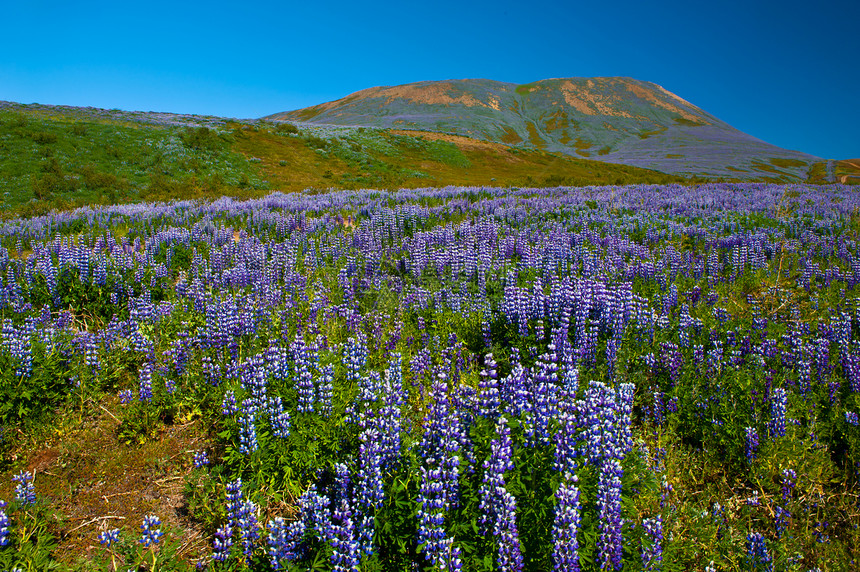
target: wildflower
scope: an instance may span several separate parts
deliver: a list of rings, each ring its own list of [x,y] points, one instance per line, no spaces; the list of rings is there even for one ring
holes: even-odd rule
[[[232,546],[232,528],[228,523],[216,530],[215,539],[213,542],[213,550],[212,559],[213,561],[222,562],[226,561],[229,557],[230,550]]]
[[[97,537],[100,543],[106,547],[110,547],[114,543],[119,542],[119,537],[120,529],[117,528],[101,532]]]
[[[225,502],[230,525],[231,529],[238,526],[239,519],[243,504],[242,487],[242,482],[240,477],[233,481],[227,483],[225,493]]]
[[[659,570],[662,562],[663,528],[662,516],[658,514],[655,518],[643,519],[642,525],[645,531],[645,536],[642,542],[641,556],[644,570],[648,571]]]
[[[622,562],[621,481],[622,469],[618,459],[612,458],[607,460],[602,464],[598,483],[597,502],[599,513],[599,519],[598,528],[600,533],[597,542],[601,569],[611,569],[620,570]]]
[[[269,533],[267,541],[268,547],[267,551],[273,570],[283,570],[283,562],[292,562],[298,558],[299,543],[305,531],[305,523],[301,520],[294,521],[287,524],[282,517],[277,517],[268,524]]]
[[[283,406],[281,396],[277,396],[268,400],[268,404],[267,411],[271,428],[274,436],[283,439],[289,438],[290,433],[290,423],[291,419],[288,411]]]
[[[160,519],[154,515],[146,515],[141,526],[142,532],[142,536],[140,542],[146,547],[158,543],[163,533],[159,527],[161,523]]]
[[[257,517],[258,506],[250,500],[245,500],[240,509],[238,517],[238,526],[240,538],[243,546],[243,552],[247,557],[252,553],[255,542],[260,539],[259,528],[259,523]]]
[[[509,428],[504,417],[500,417],[496,427],[497,438],[492,440],[490,457],[484,463],[484,480],[479,492],[481,499],[479,509],[482,525],[492,524],[493,535],[498,541],[498,555],[499,569],[505,571],[518,570],[522,569],[522,557],[516,522],[516,500],[505,488],[504,473],[513,468],[512,455],[512,446]]]
[[[772,393],[770,406],[771,418],[768,424],[769,432],[772,438],[781,437],[785,437],[786,427],[787,394],[785,388],[775,388]]]
[[[759,437],[758,433],[754,427],[745,427],[745,433],[746,437],[745,454],[747,461],[751,464],[758,455],[759,441]]]
[[[580,571],[579,560],[579,545],[577,535],[581,522],[580,492],[576,484],[579,480],[575,476],[562,482],[555,496],[557,500],[553,530],[553,548],[554,572],[576,572]]]
[[[333,391],[334,367],[329,364],[321,369],[320,374],[318,393],[318,402],[320,414],[326,417],[330,416],[332,412],[332,399]]]
[[[139,397],[140,401],[150,402],[153,398],[152,387],[152,369],[150,364],[146,363],[140,368],[139,393]]]
[[[237,404],[235,393],[232,389],[226,392],[222,401],[222,413],[226,416],[230,416],[235,414],[239,411]]]
[[[10,543],[9,536],[9,531],[10,519],[5,511],[6,505],[5,501],[0,500],[0,547],[6,546]]]
[[[485,358],[485,367],[480,374],[481,378],[479,382],[479,414],[483,417],[493,418],[497,414],[500,403],[500,398],[497,375],[496,364],[491,353],[488,353]]]
[[[243,411],[239,418],[240,432],[240,451],[247,456],[258,450],[258,445],[256,428],[255,423],[255,417],[252,411],[249,411],[248,404],[249,400],[246,399],[243,403]]]
[[[120,390],[119,395],[119,400],[122,405],[127,405],[133,401],[133,393],[130,389]]]
[[[208,454],[205,450],[201,450],[194,453],[193,463],[195,468],[201,468],[210,464]]]
[[[15,489],[15,499],[25,505],[33,505],[36,501],[35,489],[33,484],[34,474],[23,470],[13,477],[13,481],[18,483]]]
[[[766,547],[765,540],[761,533],[750,533],[747,537],[746,545],[747,555],[746,560],[748,570],[758,572],[773,572],[773,563]]]
[[[845,418],[846,422],[853,426],[857,426],[860,422],[858,419],[858,415],[856,412],[852,412],[846,411],[845,414]]]

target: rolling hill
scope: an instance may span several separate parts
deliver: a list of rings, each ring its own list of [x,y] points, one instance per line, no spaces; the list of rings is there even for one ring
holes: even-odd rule
[[[198,198],[262,196],[276,190],[288,192],[312,189],[381,189],[449,186],[539,186],[683,182],[681,177],[625,165],[596,162],[535,149],[523,149],[502,144],[439,133],[327,127],[177,114],[0,102],[0,218],[34,214],[92,204]]]
[[[344,125],[451,133],[489,141],[652,169],[675,174],[780,181],[806,180],[811,165],[822,160],[806,153],[779,148],[742,132],[656,84],[622,77],[549,79],[522,85],[482,79],[428,81],[390,87],[374,87],[357,92],[341,99],[302,109],[269,115],[266,119],[309,122],[313,124]]]

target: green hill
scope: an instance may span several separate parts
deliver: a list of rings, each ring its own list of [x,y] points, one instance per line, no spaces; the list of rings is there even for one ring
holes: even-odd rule
[[[575,159],[561,154],[439,134],[350,128],[324,128],[254,120],[244,121],[212,117],[1,103],[0,108],[0,192],[3,214],[36,214],[52,208],[67,208],[89,204],[222,196],[259,196],[275,190],[423,187],[453,185],[534,186],[682,181],[679,177],[633,167]]]

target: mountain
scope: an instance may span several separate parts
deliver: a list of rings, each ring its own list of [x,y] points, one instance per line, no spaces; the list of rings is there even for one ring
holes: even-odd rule
[[[806,179],[811,166],[822,160],[809,154],[779,148],[742,132],[656,84],[623,77],[549,79],[521,85],[481,79],[418,82],[394,87],[374,87],[357,92],[341,99],[298,110],[272,114],[265,119],[410,130],[443,132],[496,142],[652,169],[675,174],[787,181]]]

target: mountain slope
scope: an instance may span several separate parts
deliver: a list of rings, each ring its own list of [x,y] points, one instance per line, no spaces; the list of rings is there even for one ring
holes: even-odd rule
[[[266,119],[310,122],[319,124],[348,125],[447,132],[492,141],[643,167],[674,173],[738,178],[805,179],[810,165],[820,159],[808,154],[783,149],[747,135],[656,84],[623,77],[550,79],[522,85],[482,79],[421,82],[391,87],[376,87],[360,91],[338,100],[294,111],[273,114]]]

